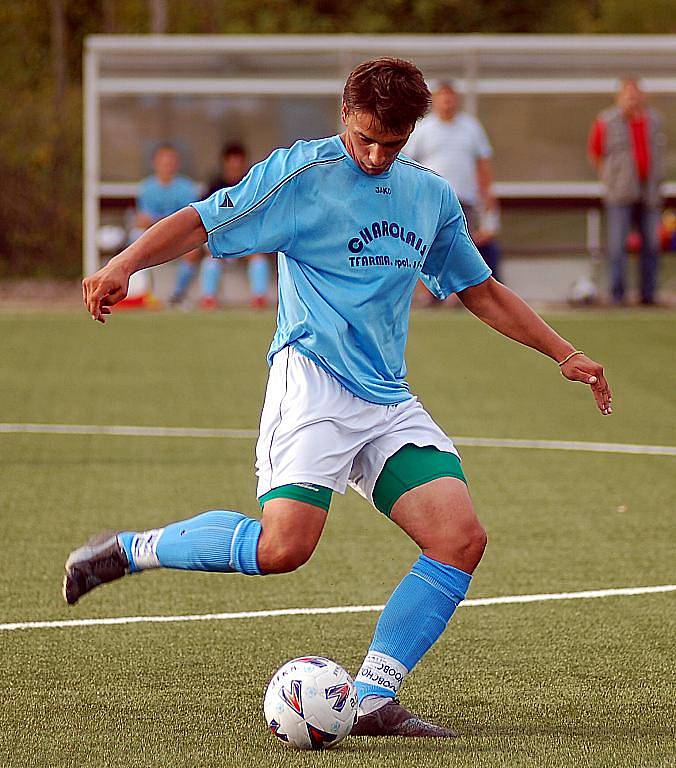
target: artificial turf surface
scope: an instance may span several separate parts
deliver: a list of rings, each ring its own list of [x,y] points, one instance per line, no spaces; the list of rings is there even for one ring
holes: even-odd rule
[[[401,690],[404,703],[432,719],[453,725],[463,734],[457,741],[348,739],[333,753],[289,753],[266,732],[262,716],[263,688],[275,669],[290,657],[311,653],[330,655],[354,672],[366,649],[378,614],[277,617],[205,622],[0,631],[0,765],[15,766],[449,766],[674,766],[675,595],[669,594],[461,608],[446,632]],[[59,594],[63,562],[70,549],[101,528],[148,528],[216,506],[256,512],[252,440],[0,434],[0,524],[3,560],[0,572],[0,622],[136,615],[178,614],[383,603],[417,554],[414,546],[391,524],[353,493],[334,499],[325,535],[310,563],[294,574],[269,578],[166,572],[144,574],[98,590],[69,610]],[[274,324],[271,314],[233,313],[116,315],[104,329],[81,314],[0,314],[0,422],[21,422],[255,428],[265,383],[264,355]],[[462,453],[476,507],[489,533],[489,547],[472,586],[470,597],[567,591],[675,583],[674,457],[466,447]],[[412,387],[450,435],[578,440],[674,445],[674,316],[663,312],[571,313],[551,318],[557,328],[606,367],[614,392],[614,416],[601,418],[584,387],[564,382],[551,362],[500,337],[460,311],[417,312],[413,320],[408,355]]]

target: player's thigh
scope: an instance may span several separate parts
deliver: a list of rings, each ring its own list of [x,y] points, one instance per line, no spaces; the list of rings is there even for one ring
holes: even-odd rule
[[[469,572],[473,571],[482,556],[486,541],[486,534],[477,517],[466,485],[461,479],[453,477],[440,477],[406,491],[394,504],[391,511],[391,519],[415,541],[423,553],[436,560],[450,564]]]
[[[257,551],[259,568],[265,573],[277,573],[293,571],[308,560],[315,548],[321,536],[327,516],[326,510],[315,505],[289,498],[274,498],[264,503],[261,521],[262,530]]]

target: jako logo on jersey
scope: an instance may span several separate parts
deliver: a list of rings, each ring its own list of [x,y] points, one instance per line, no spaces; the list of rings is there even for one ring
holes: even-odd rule
[[[232,200],[227,192],[226,191],[223,199],[219,206],[221,208],[233,208],[234,204]]]
[[[396,222],[389,222],[384,220],[380,222],[373,222],[370,226],[366,226],[359,231],[358,236],[351,238],[348,242],[347,246],[351,253],[360,253],[364,247],[374,240],[383,237],[390,237],[398,239],[424,256],[428,248],[428,244],[424,244],[421,237],[411,230],[406,231],[404,227]]]
[[[382,186],[376,186],[375,191],[378,194],[392,195],[392,192],[391,188]]]
[[[303,717],[302,699],[301,698],[302,682],[299,680],[291,680],[291,690],[289,691],[284,687],[281,688],[280,694],[285,703],[290,707],[298,714]]]
[[[327,700],[335,699],[335,701],[332,705],[332,709],[339,712],[343,710],[350,692],[350,687],[349,683],[344,683],[336,685],[330,687],[325,690],[325,695]]]

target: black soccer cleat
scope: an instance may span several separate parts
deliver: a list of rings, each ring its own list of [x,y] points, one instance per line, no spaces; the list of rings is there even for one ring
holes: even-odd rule
[[[389,736],[412,737],[453,738],[458,735],[451,730],[425,721],[414,715],[403,707],[398,700],[394,699],[370,713],[359,717],[349,735],[354,736]]]
[[[69,605],[73,605],[85,594],[97,586],[120,578],[129,572],[129,564],[125,553],[117,538],[115,533],[107,532],[98,535],[89,540],[85,545],[73,551],[69,556],[65,564],[65,574],[63,582],[63,597]]]

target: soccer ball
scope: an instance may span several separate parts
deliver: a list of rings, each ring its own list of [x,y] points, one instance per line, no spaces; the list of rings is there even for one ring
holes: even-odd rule
[[[126,238],[126,232],[122,227],[108,224],[100,227],[97,233],[97,244],[100,250],[107,253],[119,251],[124,246]]]
[[[570,304],[578,306],[587,306],[596,303],[598,296],[598,291],[594,282],[589,277],[583,276],[577,279],[570,288],[568,298]]]
[[[291,660],[282,666],[271,679],[264,700],[264,713],[270,731],[287,746],[299,749],[310,749],[317,750],[334,747],[349,734],[357,718],[358,700],[353,680],[341,666],[326,657],[308,656]]]

